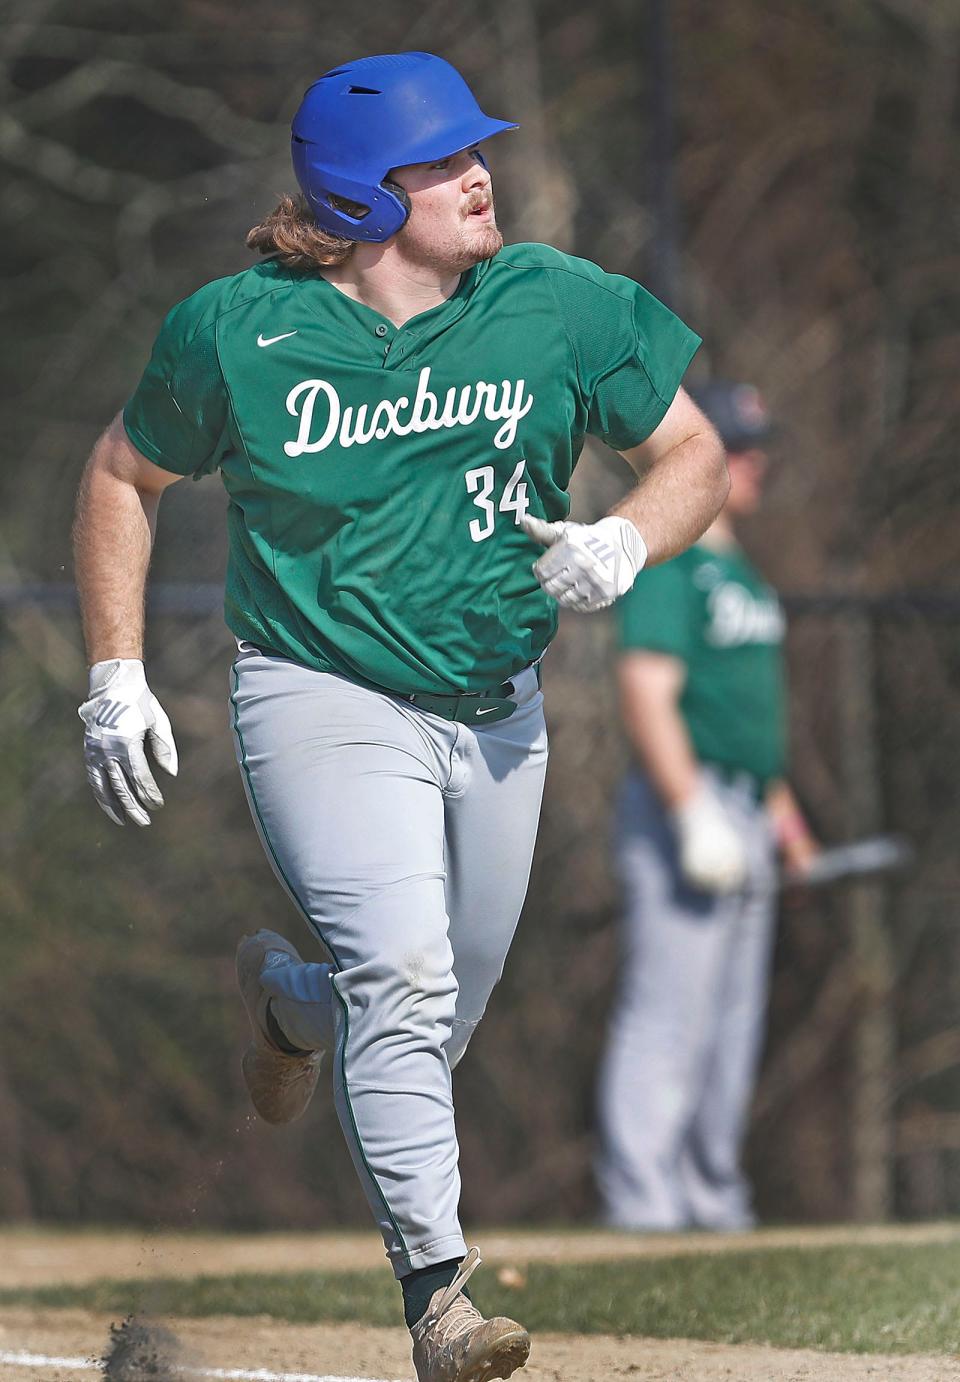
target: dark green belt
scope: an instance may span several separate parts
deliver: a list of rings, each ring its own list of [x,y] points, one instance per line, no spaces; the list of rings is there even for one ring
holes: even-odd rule
[[[452,694],[416,693],[410,694],[390,693],[405,702],[450,721],[471,725],[482,725],[486,723],[495,723],[511,716],[518,707],[516,701],[509,698],[516,690],[512,681],[507,681],[495,690]],[[538,688],[542,683],[540,663],[535,664]]]

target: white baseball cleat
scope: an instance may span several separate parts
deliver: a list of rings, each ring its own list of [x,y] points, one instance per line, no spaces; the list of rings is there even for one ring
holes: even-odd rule
[[[503,1316],[486,1320],[462,1293],[463,1286],[481,1261],[478,1249],[474,1247],[468,1252],[457,1275],[449,1286],[435,1292],[424,1315],[412,1328],[413,1360],[419,1382],[485,1382],[489,1379],[506,1379],[526,1363],[530,1349],[530,1336],[520,1324]]]
[[[315,1051],[293,1054],[281,1050],[272,1039],[267,1024],[267,1005],[271,998],[260,983],[263,971],[281,964],[302,963],[302,959],[293,945],[279,934],[263,928],[254,935],[242,937],[237,947],[236,964],[238,982],[254,1038],[242,1056],[241,1067],[250,1097],[258,1114],[267,1122],[277,1124],[293,1121],[303,1114],[316,1088],[323,1051]]]

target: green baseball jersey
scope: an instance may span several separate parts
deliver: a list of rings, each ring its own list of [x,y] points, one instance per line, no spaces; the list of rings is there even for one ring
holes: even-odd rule
[[[303,663],[404,693],[481,690],[496,686],[542,653],[557,629],[557,603],[542,592],[530,568],[540,551],[518,525],[525,512],[552,520],[568,516],[568,483],[588,432],[622,451],[645,440],[662,420],[700,339],[638,284],[543,245],[520,243],[463,273],[454,296],[399,327],[313,273],[292,271],[271,260],[202,288],[168,314],[139,387],[123,411],[126,430],[137,449],[167,471],[198,476],[219,467],[228,495],[229,558],[225,602],[227,624],[238,637]]]
[[[698,544],[669,562],[642,572],[631,591],[619,602],[620,642],[624,650],[648,649],[676,656],[687,665],[680,707],[699,760],[737,771],[746,771],[765,782],[783,773],[785,764],[785,701],[782,650],[785,622],[778,599],[738,547],[720,552]]]

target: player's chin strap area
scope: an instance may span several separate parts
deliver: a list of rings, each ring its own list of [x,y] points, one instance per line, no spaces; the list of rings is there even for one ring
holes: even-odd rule
[[[404,702],[453,722],[481,726],[487,723],[495,723],[510,717],[533,690],[532,680],[528,686],[528,679],[535,678],[536,688],[541,687],[541,669],[539,659],[493,691],[469,692],[454,694],[415,693],[411,694],[391,693]]]

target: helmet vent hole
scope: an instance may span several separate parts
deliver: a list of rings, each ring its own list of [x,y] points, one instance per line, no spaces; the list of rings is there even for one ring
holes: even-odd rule
[[[328,193],[327,200],[330,206],[335,209],[344,213],[356,221],[364,219],[370,212],[371,208],[361,203],[356,202],[332,193]]]
[[[382,91],[375,89],[361,86],[351,85],[348,94],[382,94]]]

